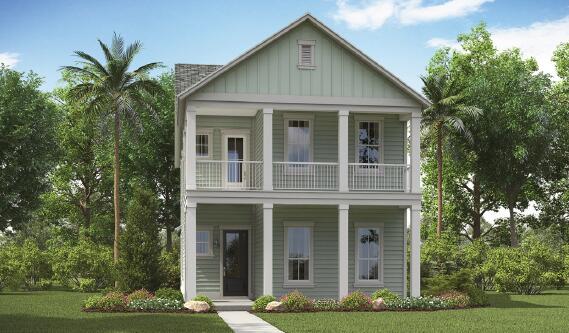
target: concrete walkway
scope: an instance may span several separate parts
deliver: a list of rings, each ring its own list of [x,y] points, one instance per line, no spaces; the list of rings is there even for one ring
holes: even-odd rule
[[[218,315],[223,319],[234,332],[239,333],[251,333],[255,332],[272,333],[283,333],[283,332],[256,316],[246,311],[218,311]]]

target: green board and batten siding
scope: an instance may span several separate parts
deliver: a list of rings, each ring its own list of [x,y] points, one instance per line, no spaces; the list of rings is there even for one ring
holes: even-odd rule
[[[342,46],[331,39],[311,23],[305,22],[273,42],[227,72],[221,75],[197,91],[201,93],[274,95],[307,96],[354,97],[401,99],[418,106],[417,101],[407,95],[382,75],[362,62]],[[298,69],[298,40],[310,40],[315,41],[315,69]]]

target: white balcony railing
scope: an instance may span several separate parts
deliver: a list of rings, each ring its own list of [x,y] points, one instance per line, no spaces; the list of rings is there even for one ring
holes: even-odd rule
[[[361,191],[404,191],[408,192],[409,176],[409,165],[403,164],[376,164],[354,163],[349,163],[349,186],[350,190]]]
[[[273,162],[273,188],[277,190],[302,190],[325,191],[331,191],[338,190],[338,163],[316,162]]]
[[[258,161],[228,161],[206,160],[198,160],[196,163],[197,172],[196,177],[197,187],[204,189],[224,189],[257,190],[262,188],[262,162]]]

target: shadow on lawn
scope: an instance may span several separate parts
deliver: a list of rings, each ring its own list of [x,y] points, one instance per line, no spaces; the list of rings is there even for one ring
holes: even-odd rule
[[[563,306],[547,305],[533,303],[522,301],[516,300],[512,300],[509,294],[498,293],[489,295],[490,307],[495,308],[564,308]]]
[[[91,317],[65,318],[47,317],[21,314],[9,315],[2,314],[0,317],[0,331],[13,332],[130,332],[228,332],[229,330],[222,321],[218,320],[208,315],[158,315],[152,314],[130,315],[113,316],[103,315],[99,315]]]

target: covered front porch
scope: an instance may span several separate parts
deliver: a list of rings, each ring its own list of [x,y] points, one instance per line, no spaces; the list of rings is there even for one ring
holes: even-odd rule
[[[207,295],[221,304],[230,305],[228,300],[241,301],[268,294],[278,297],[295,289],[299,290],[311,298],[340,298],[357,288],[369,294],[380,288],[388,288],[401,295],[407,295],[407,271],[406,266],[407,226],[410,218],[411,235],[416,235],[411,243],[411,295],[419,294],[418,247],[418,227],[419,207],[386,205],[315,204],[250,203],[223,204],[188,202],[183,230],[184,238],[182,244],[195,244],[195,246],[182,246],[182,290],[187,300],[198,294]]]

